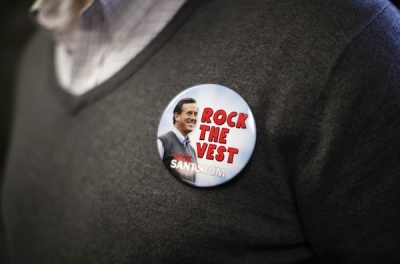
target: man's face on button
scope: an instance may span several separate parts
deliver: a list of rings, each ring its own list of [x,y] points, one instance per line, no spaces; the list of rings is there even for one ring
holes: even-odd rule
[[[190,103],[186,104],[183,104],[182,108],[182,112],[180,114],[176,113],[174,115],[176,128],[185,136],[191,132],[192,132],[195,126],[197,121],[198,109],[196,104],[194,103]]]

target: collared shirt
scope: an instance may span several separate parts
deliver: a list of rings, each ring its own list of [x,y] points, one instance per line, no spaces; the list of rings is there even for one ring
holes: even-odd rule
[[[177,137],[180,143],[185,147],[190,143],[190,141],[189,137],[187,137],[185,138],[178,129],[174,126],[171,130]],[[164,147],[160,139],[157,140],[159,153],[161,158],[163,158],[164,154]]]
[[[55,62],[57,77],[63,89],[76,96],[82,95],[107,80],[145,48],[173,17],[186,0],[94,0],[88,5],[79,10],[74,10],[80,14],[72,13],[74,0],[37,0],[31,8],[36,17],[36,21],[44,28],[51,33],[57,42],[55,53]],[[76,23],[73,22],[76,17]]]

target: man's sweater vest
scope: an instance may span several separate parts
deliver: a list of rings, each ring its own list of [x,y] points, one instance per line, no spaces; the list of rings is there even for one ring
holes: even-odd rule
[[[230,263],[353,263],[399,263],[400,165],[400,89],[400,17],[396,8],[384,0],[211,0],[189,1],[161,34],[137,57],[113,77],[86,94],[76,97],[64,93],[55,80],[52,42],[43,34],[36,34],[23,57],[19,74],[14,126],[3,186],[3,208],[12,263]],[[257,141],[252,157],[240,174],[226,184],[211,188],[196,188],[173,178],[161,160],[157,148],[157,128],[164,109],[175,96],[187,88],[206,83],[226,86],[241,95],[251,108],[257,126]]]
[[[196,162],[197,162],[196,153],[193,147],[189,143],[186,147],[181,143],[177,137],[174,132],[171,131],[159,137],[163,145],[164,149],[164,155],[162,160],[167,169],[176,177],[183,180],[189,183],[194,183],[195,179],[196,171],[194,170]],[[184,157],[190,157],[190,162],[189,160]],[[194,164],[194,166],[191,165]]]

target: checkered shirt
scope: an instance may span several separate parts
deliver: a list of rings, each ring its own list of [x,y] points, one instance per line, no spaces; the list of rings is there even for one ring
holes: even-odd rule
[[[93,2],[81,10],[76,26],[71,33],[71,41],[69,42],[58,39],[55,48],[55,64],[57,77],[63,89],[75,96],[82,95],[110,78],[149,44],[173,17],[186,0],[93,0]],[[57,8],[46,8],[46,0],[36,0],[30,11],[35,13],[36,20],[40,26],[50,32],[55,32],[61,22],[70,19],[70,13],[61,10],[69,5],[64,1],[71,2],[75,0],[51,0],[53,5],[57,2],[59,3],[58,15]]]

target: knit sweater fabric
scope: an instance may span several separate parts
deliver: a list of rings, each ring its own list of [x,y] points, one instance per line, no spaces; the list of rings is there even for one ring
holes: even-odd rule
[[[55,79],[52,53],[54,45],[44,34],[37,33],[24,54],[18,80],[18,99],[3,192],[3,205],[12,263],[349,263],[399,263],[400,229],[398,222],[400,211],[400,121],[400,17],[396,8],[384,0],[303,0],[211,0],[197,1],[189,0],[163,32],[136,58],[109,80],[82,96],[74,97],[62,91]],[[243,171],[228,183],[212,188],[197,188],[182,183],[170,174],[161,160],[157,148],[157,126],[164,109],[173,97],[186,88],[203,83],[219,84],[231,88],[244,98],[253,112],[257,128],[257,142],[252,157]]]

